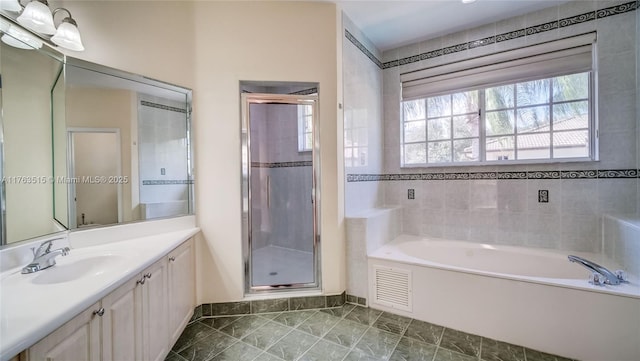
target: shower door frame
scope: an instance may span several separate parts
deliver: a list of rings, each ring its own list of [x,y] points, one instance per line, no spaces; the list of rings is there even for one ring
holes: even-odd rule
[[[318,95],[299,95],[255,93],[242,93],[241,98],[241,129],[242,177],[241,181],[242,195],[242,239],[245,286],[245,294],[254,294],[280,292],[321,290],[320,233],[320,141],[319,132]],[[301,105],[312,105],[312,189],[311,193],[313,217],[313,265],[314,283],[296,283],[281,285],[252,286],[252,240],[251,217],[251,161],[250,104],[267,104],[270,103]]]

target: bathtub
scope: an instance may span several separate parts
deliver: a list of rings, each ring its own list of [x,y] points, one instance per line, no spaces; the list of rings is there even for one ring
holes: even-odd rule
[[[609,361],[640,360],[640,290],[637,277],[629,275],[629,283],[616,286],[595,286],[588,283],[589,271],[567,260],[567,251],[560,251],[432,239],[402,235],[368,255],[369,283],[369,305],[375,308],[474,334],[580,360]],[[570,252],[615,270],[617,266],[600,254]]]

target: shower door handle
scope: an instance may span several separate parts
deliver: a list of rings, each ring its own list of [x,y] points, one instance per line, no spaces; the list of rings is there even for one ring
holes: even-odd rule
[[[271,197],[271,185],[270,176],[267,176],[266,179],[266,188],[267,188],[266,192],[266,196],[267,208],[270,209]]]

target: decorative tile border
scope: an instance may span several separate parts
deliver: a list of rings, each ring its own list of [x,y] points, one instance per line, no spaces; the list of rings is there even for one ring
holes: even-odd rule
[[[383,63],[371,52],[359,41],[345,28],[345,37],[353,44],[365,55],[377,66],[381,69],[383,69]]]
[[[290,95],[307,95],[318,94],[318,88],[316,87],[312,88],[311,88],[294,92],[290,93]]]
[[[193,180],[143,180],[141,185],[174,185],[193,184]]]
[[[380,68],[385,69],[396,67],[446,55],[501,42],[545,32],[607,17],[634,11],[640,8],[640,1],[632,1],[626,3],[598,10],[569,17],[558,20],[508,32],[447,47],[383,63],[378,59],[361,43],[349,32],[345,28],[345,37],[350,41]]]
[[[344,305],[347,301],[347,294],[344,292],[338,295],[324,296],[298,297],[269,299],[246,301],[202,304],[196,307],[194,313],[190,322],[197,321],[204,317],[220,316],[241,315],[277,312],[302,310],[313,309],[321,309],[337,307]]]
[[[596,11],[577,15],[558,20],[528,27],[524,29],[520,29],[505,33],[499,34],[494,37],[490,37],[476,40],[451,46],[388,62],[383,63],[383,69],[395,67],[441,56],[483,46],[532,35],[556,29],[574,25],[636,10],[638,6],[635,1],[610,7]]]
[[[563,171],[558,170],[544,171],[520,171],[498,172],[479,172],[457,173],[435,173],[387,174],[347,174],[346,178],[348,182],[376,182],[381,181],[448,180],[489,180],[494,179],[517,180],[540,179],[619,179],[640,178],[640,169],[621,169],[617,170],[585,170]]]
[[[151,102],[142,100],[140,103],[142,106],[146,106],[159,109],[172,111],[186,114],[186,110],[184,109],[179,108],[165,105]]]
[[[311,161],[294,161],[292,162],[273,162],[275,163],[252,162],[251,165],[252,168],[278,168],[301,167],[308,167],[313,165]]]
[[[318,88],[316,87],[312,87],[314,88],[304,89],[299,91],[288,93],[290,95],[307,95],[318,94]],[[253,92],[246,90],[242,90],[241,93],[251,94],[255,92]]]

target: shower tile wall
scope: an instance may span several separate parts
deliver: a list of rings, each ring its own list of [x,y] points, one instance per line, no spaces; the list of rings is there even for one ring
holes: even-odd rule
[[[253,199],[260,198],[261,202],[253,202],[252,216],[252,228],[255,233],[259,229],[262,236],[253,238],[253,249],[272,245],[311,253],[313,245],[313,221],[311,209],[312,175],[311,161],[312,157],[311,152],[298,152],[297,113],[296,107],[291,105],[272,105],[252,109],[252,146],[259,145],[259,152],[252,152],[252,174],[251,183]],[[266,204],[267,190],[267,177],[270,177],[271,194],[269,211],[263,209]],[[254,139],[262,139],[258,143]],[[305,208],[309,211],[299,211]],[[261,163],[258,167],[255,163]]]
[[[415,44],[384,52],[381,59],[384,63],[384,161],[383,174],[450,172],[464,172],[476,175],[480,172],[531,172],[522,179],[454,180],[409,180],[358,182],[348,183],[347,189],[371,187],[375,184],[383,184],[385,205],[403,205],[403,233],[452,239],[588,251],[599,251],[601,247],[601,215],[607,213],[636,213],[640,208],[638,198],[639,188],[637,179],[639,130],[637,112],[636,56],[638,49],[635,3],[620,1],[574,1],[566,4]],[[563,163],[543,165],[496,166],[400,169],[400,74],[412,70],[433,66],[493,52],[584,33],[598,31],[598,119],[600,127],[600,161],[591,163]],[[415,62],[401,59],[437,49],[525,28],[613,6],[627,4],[595,19],[530,35],[485,46]],[[631,178],[592,177],[585,179],[560,178],[560,171],[632,169]],[[538,190],[549,190],[549,203],[538,203]],[[415,189],[415,199],[407,199],[407,189]],[[347,168],[347,174],[356,173]]]
[[[382,70],[375,60],[380,58],[380,53],[353,23],[347,16],[343,14],[344,34],[348,36],[343,38],[343,71],[345,171],[346,174],[363,174],[380,173],[382,169],[383,154],[382,141]],[[357,221],[349,220],[346,222],[347,232],[346,256],[347,260],[347,293],[362,298],[367,298],[367,274],[366,239],[363,227]],[[354,183],[346,182],[345,187],[345,213],[347,217],[359,216],[365,211],[382,205],[382,184],[378,182]]]
[[[139,131],[138,143],[140,178],[140,203],[167,203],[174,212],[173,214],[186,214],[188,210],[187,148],[186,133],[187,129],[185,104],[176,101],[140,94],[138,101],[138,125]]]

